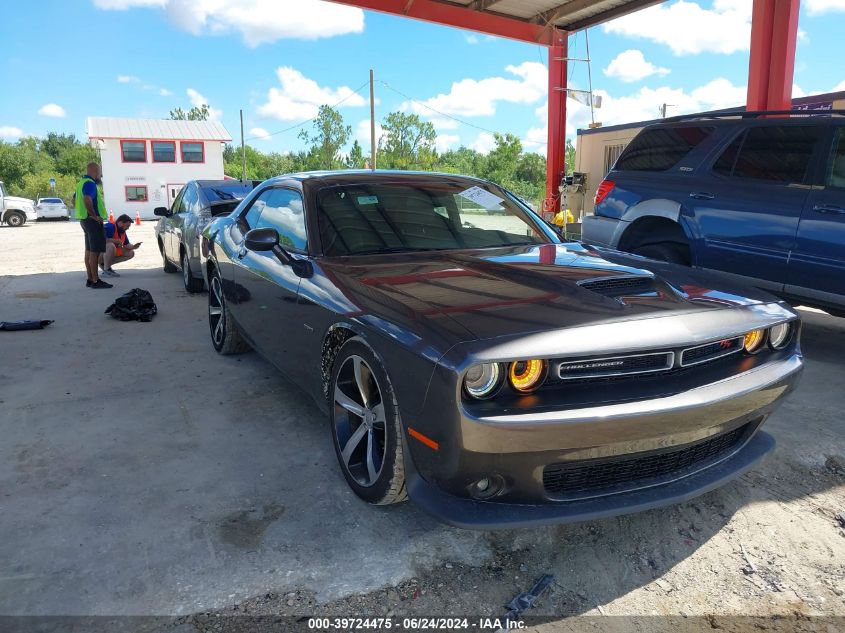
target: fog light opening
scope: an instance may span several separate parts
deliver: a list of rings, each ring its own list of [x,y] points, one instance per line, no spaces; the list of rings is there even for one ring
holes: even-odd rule
[[[469,486],[469,492],[472,497],[476,499],[489,499],[501,493],[504,487],[504,481],[502,477],[498,475],[490,475],[478,479]]]

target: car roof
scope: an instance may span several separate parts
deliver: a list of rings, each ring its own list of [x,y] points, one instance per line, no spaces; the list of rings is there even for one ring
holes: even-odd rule
[[[319,171],[298,172],[282,175],[269,179],[262,184],[295,180],[301,183],[318,183],[326,185],[336,185],[380,182],[384,183],[393,182],[398,178],[424,179],[443,179],[484,182],[485,180],[471,176],[452,173],[402,170],[327,170]]]

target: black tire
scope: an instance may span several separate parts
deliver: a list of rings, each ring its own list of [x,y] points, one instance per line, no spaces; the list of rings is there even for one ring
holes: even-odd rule
[[[173,273],[177,271],[177,267],[170,262],[167,257],[164,251],[163,245],[159,240],[159,247],[162,258],[163,266],[163,271],[166,273]]]
[[[223,281],[216,269],[210,277],[210,286],[208,296],[208,309],[210,333],[214,350],[223,355],[239,354],[249,351],[250,347],[242,337],[237,325],[232,318],[225,300],[225,295],[223,291]]]
[[[689,251],[688,246],[673,242],[662,242],[660,243],[640,245],[631,250],[633,253],[653,259],[677,264],[686,266],[690,265]]]
[[[400,415],[395,395],[386,372],[370,348],[357,336],[344,342],[335,359],[329,388],[330,408],[330,426],[337,458],[346,481],[356,495],[367,502],[376,505],[387,505],[407,500]]]
[[[193,294],[203,291],[204,283],[202,279],[196,279],[193,275],[190,265],[190,261],[187,252],[183,250],[182,253],[182,273],[183,283],[187,292]]]
[[[12,227],[19,227],[24,225],[26,221],[26,217],[23,213],[16,211],[11,211],[6,214],[5,219],[6,224]]]

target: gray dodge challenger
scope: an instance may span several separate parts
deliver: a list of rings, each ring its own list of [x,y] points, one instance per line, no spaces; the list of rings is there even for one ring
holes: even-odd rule
[[[201,266],[208,288],[208,316],[212,345],[223,355],[255,349],[327,412],[329,431],[343,476],[357,496],[375,505],[410,500],[453,526],[484,529],[586,520],[678,503],[717,487],[749,469],[774,447],[774,439],[760,427],[797,382],[802,369],[799,317],[789,306],[755,289],[737,289],[710,274],[578,242],[566,242],[513,194],[488,181],[448,174],[346,171],[291,174],[260,183],[229,215],[212,220],[202,234]]]

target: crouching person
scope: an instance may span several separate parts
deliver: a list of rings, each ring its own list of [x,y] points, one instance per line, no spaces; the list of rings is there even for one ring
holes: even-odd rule
[[[132,220],[127,214],[122,214],[112,223],[106,223],[104,227],[106,242],[106,249],[100,258],[100,267],[103,271],[104,276],[117,277],[121,276],[111,268],[114,264],[128,261],[134,257],[134,251],[140,246],[141,242],[133,244],[129,241],[126,232],[132,224]]]

